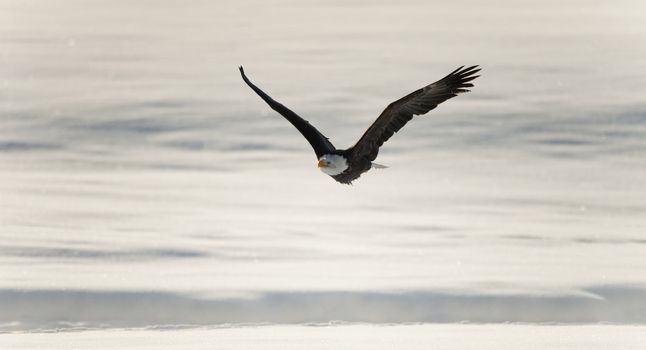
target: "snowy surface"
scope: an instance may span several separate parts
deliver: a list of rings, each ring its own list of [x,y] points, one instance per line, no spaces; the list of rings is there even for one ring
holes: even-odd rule
[[[351,2],[236,1],[130,1],[0,1],[0,231],[0,332],[19,332],[1,339],[26,347],[42,344],[141,348],[149,340],[182,348],[184,342],[208,348],[223,338],[234,347],[280,344],[282,349],[313,342],[379,349],[395,339],[411,350],[437,342],[447,348],[578,348],[631,347],[646,320],[646,64],[646,2],[625,0],[598,4],[585,1],[439,1],[383,2],[369,6]],[[463,65],[480,64],[484,69],[472,92],[441,105],[428,116],[416,118],[386,144],[377,161],[390,168],[368,172],[352,186],[342,186],[318,171],[314,154],[301,136],[242,83],[236,66],[243,64],[251,80],[313,123],[339,147],[349,147],[387,104]],[[422,322],[453,323],[464,321],[493,324],[482,326],[456,324],[383,327],[375,324]],[[369,323],[361,326],[303,327],[298,325],[333,321]],[[512,326],[504,322],[565,323],[578,326]],[[221,324],[270,323],[283,326],[215,328]],[[207,328],[162,331],[154,329],[179,325]],[[59,334],[36,331],[100,329]]]
[[[567,326],[541,325],[500,325],[388,325],[294,326],[224,327],[207,329],[197,328],[173,330],[122,330],[118,329],[97,331],[27,334],[15,334],[0,336],[0,347],[8,349],[136,349],[226,349],[272,350],[309,349],[371,349],[378,350],[387,349],[426,350],[430,348],[440,350],[513,350],[517,349],[538,350],[603,350],[607,349],[642,350],[646,341],[646,327],[605,325]]]

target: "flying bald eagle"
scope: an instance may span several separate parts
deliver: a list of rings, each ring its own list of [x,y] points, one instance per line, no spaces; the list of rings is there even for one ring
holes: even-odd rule
[[[367,130],[355,145],[345,150],[336,149],[334,145],[320,132],[308,122],[280,103],[274,100],[251,82],[245,74],[242,66],[239,66],[240,72],[245,83],[253,90],[274,110],[279,113],[300,131],[313,148],[318,159],[318,166],[322,171],[340,183],[349,184],[373,167],[378,168],[385,167],[373,162],[378,155],[379,147],[416,115],[424,115],[441,103],[455,96],[460,93],[469,92],[466,88],[473,87],[471,81],[480,76],[475,74],[480,71],[479,66],[472,66],[467,68],[461,67],[455,70],[442,79],[436,82],[419,89],[390,104]]]

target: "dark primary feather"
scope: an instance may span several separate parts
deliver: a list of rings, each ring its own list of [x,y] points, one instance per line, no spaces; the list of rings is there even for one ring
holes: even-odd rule
[[[329,140],[307,121],[283,105],[273,99],[252,83],[248,79],[245,74],[242,65],[239,69],[243,79],[248,86],[253,90],[274,110],[279,113],[293,125],[297,128],[302,135],[306,138],[313,148],[316,154],[317,158],[319,158],[325,154],[333,153],[336,149]]]
[[[464,65],[440,80],[413,92],[389,105],[352,148],[348,150],[349,156],[357,160],[363,158],[372,161],[377,157],[379,147],[416,115],[421,115],[427,113],[441,103],[464,92],[469,92],[466,88],[473,87],[471,81],[480,76],[475,74],[481,70],[476,65],[463,69]]]

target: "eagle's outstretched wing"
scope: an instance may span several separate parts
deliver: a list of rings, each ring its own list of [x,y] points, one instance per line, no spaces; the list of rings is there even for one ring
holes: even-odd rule
[[[481,70],[476,66],[466,67],[462,66],[440,80],[413,92],[406,96],[390,104],[367,130],[355,145],[347,151],[350,156],[356,158],[363,158],[373,161],[377,156],[379,147],[416,115],[421,115],[427,113],[441,103],[464,92],[468,92],[467,88],[474,86],[469,82],[480,76],[475,74]]]
[[[293,125],[297,128],[300,133],[306,138],[313,148],[318,159],[323,155],[334,152],[336,149],[329,140],[307,121],[283,105],[273,99],[252,83],[250,81],[245,74],[242,66],[239,67],[243,80],[253,90],[274,110],[279,113]]]

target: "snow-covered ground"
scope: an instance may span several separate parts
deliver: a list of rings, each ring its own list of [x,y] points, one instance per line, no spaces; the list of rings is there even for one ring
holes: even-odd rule
[[[646,87],[646,6],[641,0],[594,4],[585,1],[385,2],[369,6],[345,2],[211,2],[51,1],[26,1],[0,2],[0,254],[0,332],[0,342],[15,347],[145,347],[148,343],[209,348],[223,341],[231,347],[284,348],[308,347],[421,348],[532,348],[628,348],[636,343],[646,321],[646,110]],[[388,103],[464,64],[480,64],[484,69],[472,92],[443,104],[426,117],[416,118],[386,144],[377,160],[391,168],[368,172],[352,186],[341,186],[317,170],[315,156],[301,136],[242,83],[236,67],[241,64],[260,87],[308,119],[341,148],[352,144]],[[312,327],[332,321],[361,324]]]
[[[513,350],[517,349],[540,350],[600,350],[611,349],[642,350],[646,341],[646,326],[589,325],[569,326],[541,325],[519,325],[505,324],[485,325],[451,324],[447,325],[354,325],[245,326],[206,328],[126,330],[118,329],[55,333],[22,333],[0,338],[0,345],[4,349],[159,349],[249,349],[253,350],[328,349],[390,349],[425,350],[430,348],[441,350]]]

